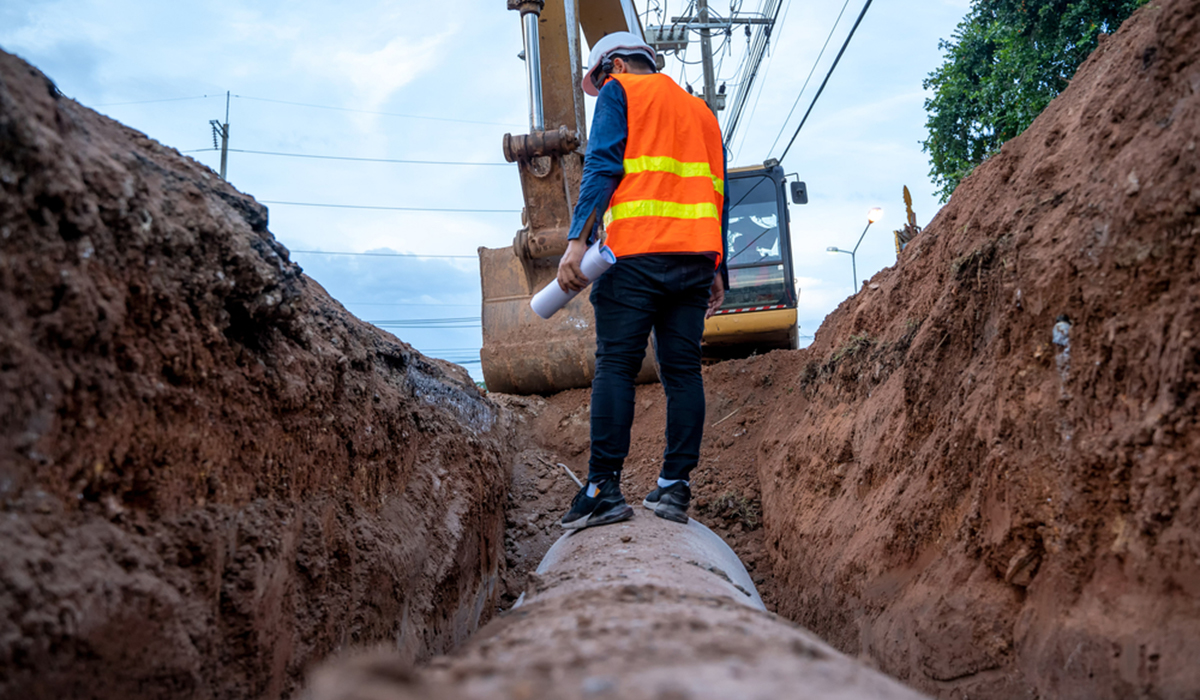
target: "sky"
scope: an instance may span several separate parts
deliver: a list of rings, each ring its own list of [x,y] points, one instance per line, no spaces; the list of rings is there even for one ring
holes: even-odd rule
[[[292,258],[357,316],[387,329],[427,354],[462,363],[480,381],[480,295],[476,248],[509,246],[519,227],[522,199],[516,166],[503,163],[502,135],[529,131],[520,17],[500,0],[403,1],[355,0],[338,5],[310,0],[220,0],[171,2],[144,0],[6,0],[0,6],[0,48],[26,59],[53,79],[64,94],[214,168],[220,167],[209,120],[224,120],[228,98],[230,143],[227,178],[232,185],[269,206],[271,233],[293,252]],[[904,225],[903,185],[911,189],[919,225],[928,224],[940,207],[920,142],[926,138],[923,79],[943,61],[938,39],[948,39],[969,8],[969,0],[874,1],[782,166],[808,183],[809,204],[790,205],[795,273],[801,290],[798,310],[802,335],[810,339],[826,315],[855,291],[850,256],[826,253],[829,246],[852,250],[867,224],[867,210],[881,206],[885,215],[868,229],[855,257],[859,281],[896,262],[892,230]],[[784,0],[781,18],[732,147],[731,167],[780,156],[864,4],[859,0],[843,2]],[[746,39],[737,31],[718,58],[732,95]],[[635,0],[639,11],[676,16],[685,9],[685,0]],[[669,58],[665,73],[700,88],[701,68]],[[471,165],[353,161],[269,155],[261,152]],[[332,255],[301,251],[399,253],[458,257]],[[741,0],[741,11],[757,11],[761,0]],[[697,41],[685,58],[699,61]]]

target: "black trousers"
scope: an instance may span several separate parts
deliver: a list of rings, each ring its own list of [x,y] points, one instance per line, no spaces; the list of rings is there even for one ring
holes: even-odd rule
[[[645,255],[621,259],[593,283],[590,298],[595,310],[597,342],[596,371],[592,384],[590,481],[618,478],[628,453],[635,408],[634,381],[642,363],[649,334],[653,329],[659,371],[667,398],[666,444],[661,475],[663,479],[686,479],[698,462],[705,417],[705,401],[701,371],[701,343],[706,309],[715,272],[713,260],[704,255]]]

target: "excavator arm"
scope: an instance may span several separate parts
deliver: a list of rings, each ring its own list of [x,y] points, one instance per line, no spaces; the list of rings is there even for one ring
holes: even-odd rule
[[[548,321],[534,315],[528,304],[533,294],[555,279],[559,259],[566,248],[571,213],[579,191],[586,140],[585,114],[581,81],[584,58],[580,34],[591,43],[614,31],[642,32],[632,0],[507,0],[508,8],[521,14],[530,111],[530,133],[503,136],[504,157],[518,166],[524,200],[522,224],[511,247],[497,249],[479,248],[483,300],[482,311],[483,343],[480,362],[489,391],[520,394],[544,394],[590,385],[594,371],[594,313],[584,293]],[[649,355],[638,378],[642,381],[654,381],[655,371]]]

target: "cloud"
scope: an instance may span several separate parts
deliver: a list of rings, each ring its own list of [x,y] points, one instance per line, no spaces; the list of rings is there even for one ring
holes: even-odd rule
[[[19,51],[18,55],[33,64],[59,86],[70,86],[71,91],[97,92],[103,89],[104,82],[99,73],[105,59],[110,55],[108,51],[97,44],[86,40],[67,40],[58,42],[40,51]]]
[[[413,81],[416,77],[437,65],[439,51],[451,33],[444,32],[421,38],[397,37],[376,50],[339,49],[327,45],[298,53],[298,63],[316,74],[331,79],[346,81],[365,110],[380,109],[396,91]]]
[[[479,324],[481,291],[477,265],[474,261],[446,260],[399,257],[376,257],[296,254],[291,257],[302,266],[307,274],[319,283],[352,313],[364,320],[375,324],[427,354],[452,360],[477,359],[482,340]],[[482,380],[478,364],[465,364],[475,379]],[[413,326],[412,321],[429,320],[427,327]],[[399,251],[385,248],[368,252],[394,253]]]
[[[6,0],[6,2],[0,5],[0,26],[6,27],[8,32],[13,33],[19,32],[33,22],[33,10],[36,4],[34,0]]]
[[[390,257],[323,255],[319,253],[301,253],[292,256],[308,273],[336,297],[350,302],[389,303],[466,304],[478,305],[480,284],[476,262],[468,260],[462,261],[411,257]],[[397,253],[390,249],[374,249],[371,253]]]
[[[845,298],[850,290],[848,285],[840,286],[832,280],[814,277],[800,277],[800,294],[797,305],[798,313],[801,317],[816,318],[822,317],[838,306]],[[849,270],[845,270],[845,277],[848,281],[850,275]]]

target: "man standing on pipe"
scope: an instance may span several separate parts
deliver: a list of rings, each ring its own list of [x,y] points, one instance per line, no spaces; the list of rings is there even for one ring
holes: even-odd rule
[[[593,283],[590,299],[595,311],[597,341],[596,370],[592,384],[590,476],[561,520],[563,528],[574,529],[623,521],[634,514],[620,491],[620,474],[628,452],[635,406],[634,381],[644,357],[647,338],[653,329],[659,373],[667,396],[666,450],[658,484],[642,503],[660,517],[687,524],[690,501],[689,473],[697,465],[706,411],[701,371],[701,341],[705,320],[721,306],[728,281],[725,265],[728,218],[724,151],[718,121],[704,102],[681,89],[671,78],[656,72],[654,50],[631,32],[617,32],[604,37],[593,47],[583,79],[584,92],[597,98],[579,197],[573,212],[568,247],[559,264],[558,283],[565,290],[580,290],[589,283],[579,267],[588,243],[599,236],[601,219],[617,262]]]

